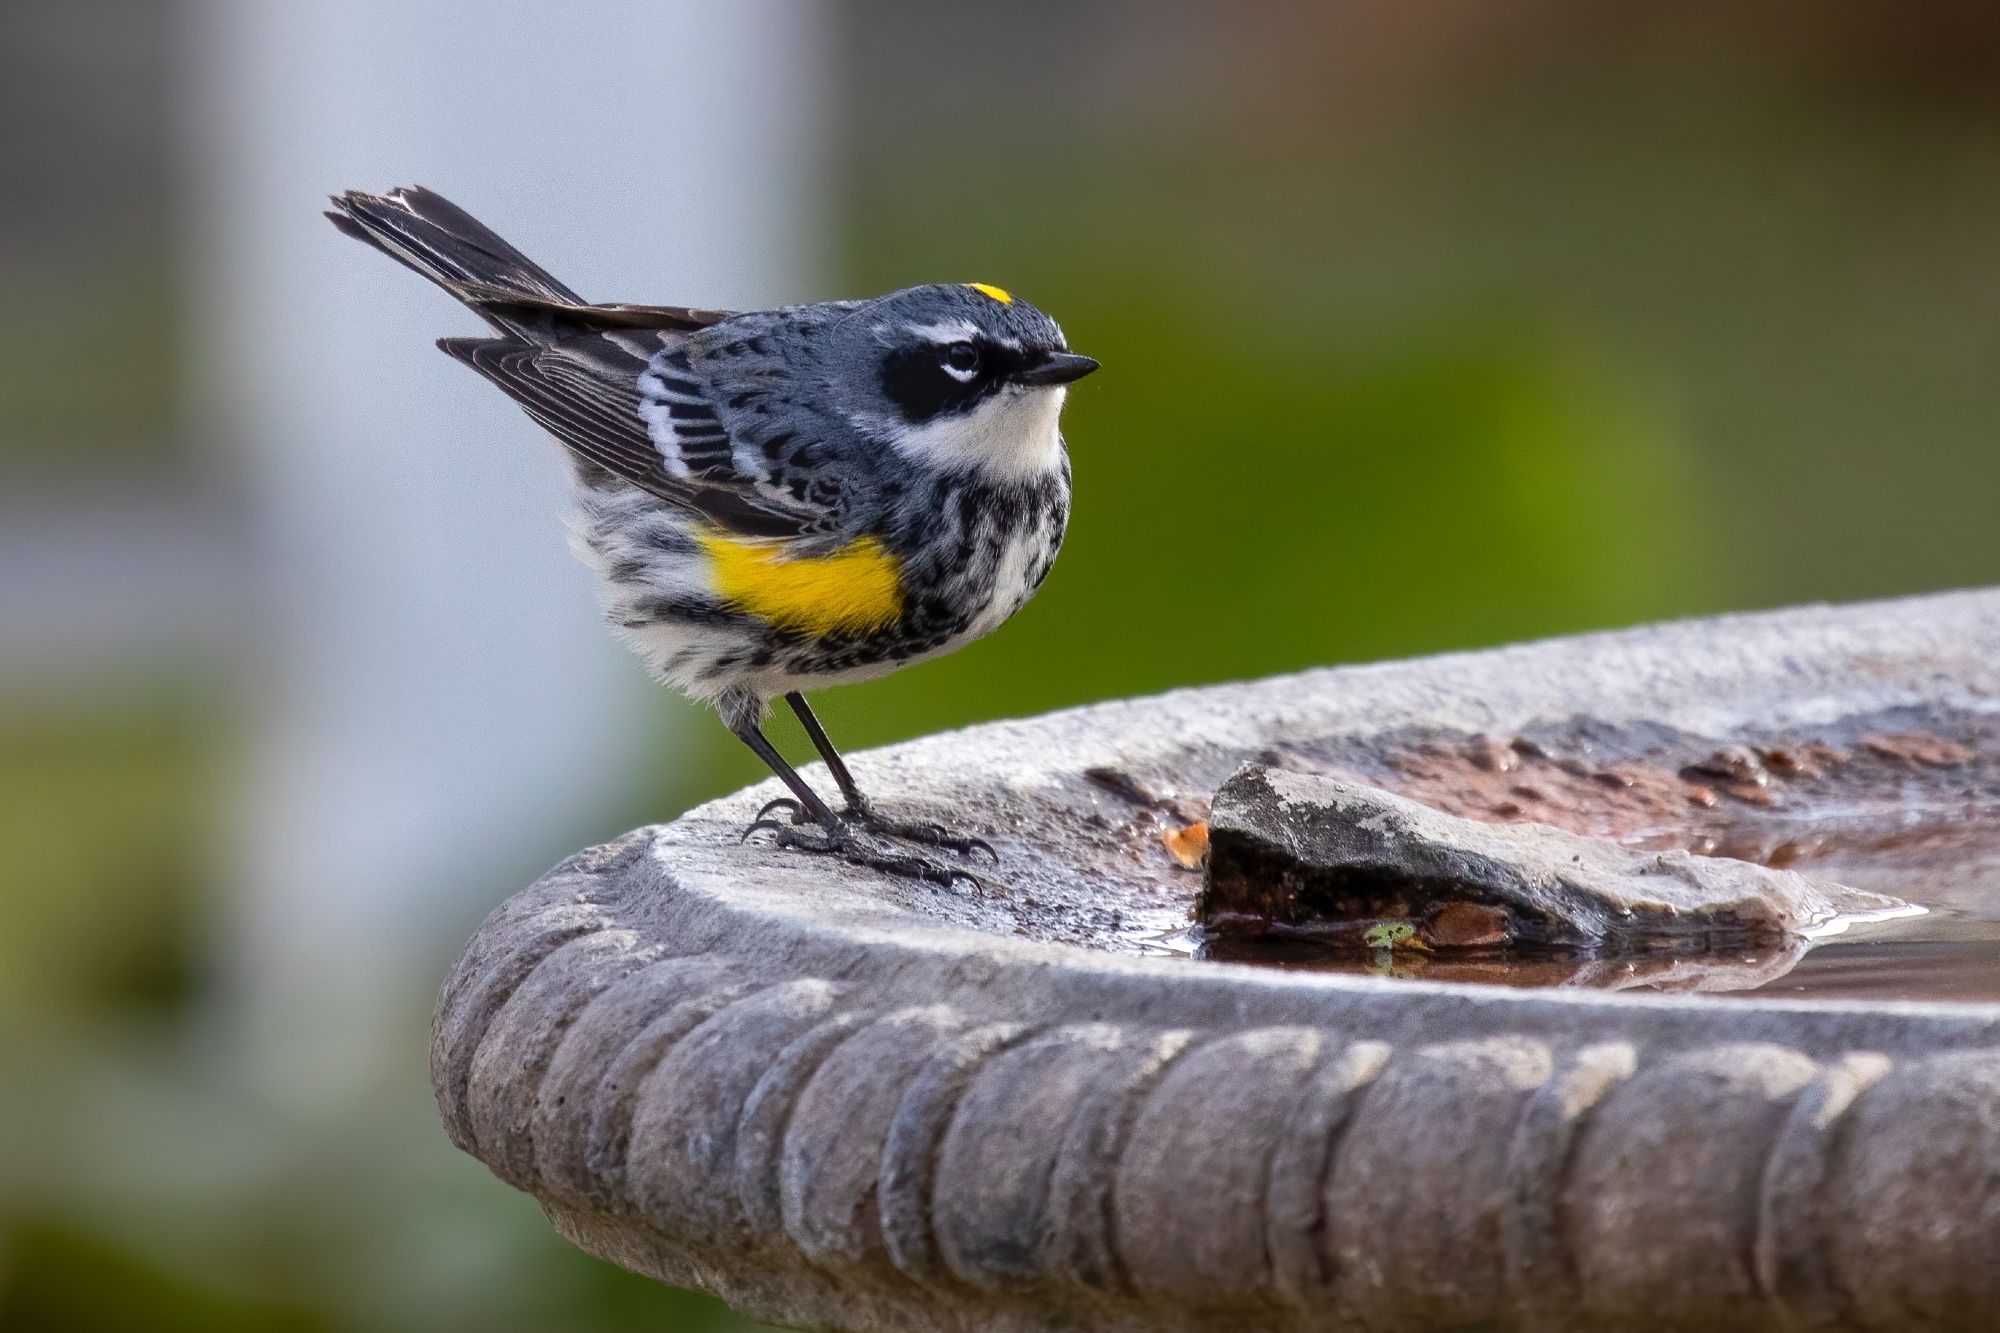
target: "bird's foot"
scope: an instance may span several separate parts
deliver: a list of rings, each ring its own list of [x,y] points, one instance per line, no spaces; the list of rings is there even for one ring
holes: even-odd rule
[[[872,845],[852,829],[814,832],[785,821],[761,818],[744,830],[743,840],[760,831],[771,833],[773,845],[790,850],[837,856],[845,861],[902,877],[921,879],[949,888],[961,880],[977,889],[984,886],[979,878],[963,868],[944,864],[922,855],[892,852]]]
[[[851,806],[839,812],[844,822],[876,835],[925,846],[941,848],[962,856],[969,856],[975,852],[983,853],[997,866],[1000,860],[996,850],[984,839],[954,833],[939,824],[922,821],[901,821],[878,815],[870,805]],[[808,824],[812,820],[796,800],[787,797],[774,799],[759,810],[757,824],[770,824],[773,812],[784,812],[794,824]]]
[[[998,853],[990,843],[978,837],[953,833],[942,825],[923,821],[902,821],[881,816],[867,806],[858,810],[850,809],[843,812],[843,816],[872,833],[906,842],[945,849],[961,856],[982,853],[996,866],[1001,862]]]

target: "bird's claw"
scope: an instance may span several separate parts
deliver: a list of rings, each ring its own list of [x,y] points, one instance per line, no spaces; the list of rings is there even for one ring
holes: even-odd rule
[[[768,819],[773,811],[782,810],[788,812],[793,823],[807,823],[809,819],[800,802],[790,797],[779,797],[768,802],[761,808],[756,817],[760,822]]]
[[[745,828],[739,838],[739,842],[747,842],[752,834],[762,831],[778,831],[791,827],[776,820],[761,817],[760,811],[760,817]]]
[[[949,888],[962,881],[975,888],[983,887],[982,881],[969,871],[918,855],[892,853],[869,845],[848,829],[815,833],[778,820],[760,819],[744,830],[743,839],[758,831],[772,833],[773,845],[786,849],[824,855],[835,855],[848,862],[902,877],[920,879]]]

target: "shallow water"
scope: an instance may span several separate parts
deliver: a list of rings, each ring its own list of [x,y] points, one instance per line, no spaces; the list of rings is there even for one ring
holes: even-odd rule
[[[2000,1001],[2000,825],[1988,811],[1985,818],[1937,826],[1893,830],[1877,838],[1849,837],[1837,828],[1824,846],[1793,862],[1793,869],[1903,898],[1929,909],[1923,916],[1859,926],[1810,948],[1788,972],[1744,994],[1753,997]]]
[[[1655,952],[1613,955],[1513,948],[1445,954],[1381,948],[1368,953],[1335,953],[1302,941],[1205,939],[1198,928],[1159,932],[1148,950],[1199,959],[1239,962],[1291,970],[1336,971],[1386,977],[1541,987],[1562,986],[1662,992],[1696,991],[1747,998],[2000,1002],[2000,811],[1966,811],[1946,819],[1892,825],[1876,821],[1825,821],[1762,829],[1754,841],[1706,841],[1694,850],[1777,865],[1903,899],[1926,908],[1922,915],[1852,925],[1839,934],[1774,949],[1685,956]]]

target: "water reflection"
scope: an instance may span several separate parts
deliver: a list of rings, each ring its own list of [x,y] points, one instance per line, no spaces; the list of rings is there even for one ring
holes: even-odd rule
[[[1616,954],[1514,948],[1438,953],[1399,948],[1337,951],[1308,940],[1207,938],[1196,928],[1160,938],[1160,949],[1201,960],[1402,979],[1506,985],[1728,994],[1757,998],[1894,999],[2000,1003],[2000,811],[1967,810],[1945,820],[1846,819],[1818,821],[1706,840],[1690,850],[1792,869],[1903,899],[1928,909],[1920,915],[1854,923],[1840,933],[1774,947],[1682,957],[1663,952]]]
[[[1691,957],[1645,954],[1608,957],[1575,952],[1501,950],[1479,953],[1423,953],[1400,949],[1377,949],[1364,953],[1336,954],[1308,942],[1217,940],[1202,940],[1192,951],[1198,959],[1259,964],[1295,970],[1338,972],[1403,979],[1494,984],[1518,987],[1582,987],[1607,990],[1645,989],[1680,992],[1720,992],[1758,989],[1786,977],[1812,946],[1803,938],[1781,948],[1735,951]]]

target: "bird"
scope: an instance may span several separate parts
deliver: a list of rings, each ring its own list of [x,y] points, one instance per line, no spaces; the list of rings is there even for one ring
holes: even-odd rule
[[[1070,350],[1057,322],[1028,302],[990,283],[931,283],[875,296],[741,312],[662,305],[589,303],[468,213],[432,190],[411,185],[378,195],[352,190],[331,197],[333,224],[440,286],[485,320],[489,336],[439,338],[437,346],[499,387],[558,441],[570,467],[570,544],[598,576],[605,617],[660,681],[709,706],[791,793],[764,806],[742,836],[765,832],[776,845],[944,884],[981,881],[963,863],[980,852],[999,862],[991,843],[932,823],[891,817],[867,799],[804,696],[808,690],[868,680],[953,651],[993,631],[1032,598],[1054,565],[1070,519],[1071,472],[1060,420],[1068,388],[1100,364]],[[762,726],[780,698],[796,716],[844,802],[837,810],[772,746]]]

